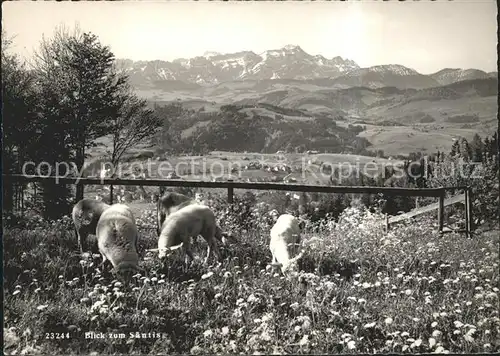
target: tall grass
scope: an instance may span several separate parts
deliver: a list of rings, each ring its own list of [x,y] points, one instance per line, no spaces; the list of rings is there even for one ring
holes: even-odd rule
[[[457,234],[438,235],[427,220],[400,226],[385,233],[381,214],[358,208],[348,208],[336,219],[328,218],[308,224],[304,238],[305,254],[298,266],[301,271],[286,277],[274,273],[270,266],[271,256],[268,248],[269,230],[275,218],[264,205],[256,205],[249,210],[244,206],[230,208],[214,202],[221,227],[236,234],[242,243],[222,247],[223,263],[207,267],[201,263],[207,245],[201,241],[194,254],[198,257],[187,273],[183,273],[182,257],[174,253],[164,265],[146,249],[156,247],[155,231],[142,231],[140,244],[141,266],[146,270],[147,276],[136,275],[128,286],[114,279],[112,275],[98,268],[100,259],[80,257],[69,217],[50,224],[34,217],[24,226],[4,232],[4,336],[7,353],[105,354],[128,353],[154,354],[181,353],[241,353],[250,354],[289,353],[458,352],[463,353],[500,351],[500,321],[498,313],[498,234],[493,233],[469,239]],[[154,210],[137,217],[138,225],[154,224]],[[85,338],[85,332],[105,333],[105,338]]]

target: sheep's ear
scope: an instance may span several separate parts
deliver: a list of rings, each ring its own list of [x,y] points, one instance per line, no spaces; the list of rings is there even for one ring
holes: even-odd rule
[[[182,247],[183,246],[183,242],[182,241],[179,245],[173,246],[168,249],[171,251],[173,251],[178,249]]]

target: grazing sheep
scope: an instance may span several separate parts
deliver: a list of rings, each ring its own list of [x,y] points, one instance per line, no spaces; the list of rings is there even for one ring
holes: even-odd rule
[[[81,253],[85,252],[89,249],[93,252],[97,252],[97,239],[95,238],[91,240],[87,239],[89,234],[96,235],[96,229],[99,219],[104,211],[111,206],[101,201],[90,199],[81,199],[73,208],[72,213],[72,217],[75,227],[77,237]]]
[[[192,260],[194,259],[191,250],[191,243],[190,238],[202,235],[208,244],[207,255],[203,263],[207,263],[212,251],[218,259],[220,258],[216,238],[221,229],[217,229],[215,215],[209,207],[203,205],[193,204],[186,206],[170,215],[165,219],[160,236],[158,240],[158,249],[149,251],[158,251],[160,259],[165,257],[169,248],[183,244],[183,248],[186,254],[186,263],[188,257]],[[219,235],[218,239],[223,238]]]
[[[191,205],[201,205],[198,201],[187,196],[179,193],[169,192],[164,195],[158,199],[157,204],[157,233],[159,237],[161,233],[161,228],[165,220],[168,216],[185,207]],[[216,224],[216,238],[225,244],[229,240],[237,243],[237,239],[233,236],[223,232],[219,225]],[[196,243],[197,236],[193,236],[193,242]]]
[[[106,260],[110,261],[114,268],[114,272],[120,273],[134,271],[140,271],[138,264],[139,257],[137,252],[138,232],[134,216],[129,207],[123,204],[114,204],[103,212],[98,222],[96,231],[99,251],[103,257],[103,265]]]
[[[298,219],[292,215],[288,214],[280,215],[270,232],[271,239],[270,240],[270,248],[273,258],[273,266],[281,266],[282,273],[285,273],[298,259],[302,257],[303,252],[296,254],[300,245],[301,225]]]
[[[157,204],[157,233],[159,237],[161,233],[161,228],[166,217],[175,212],[188,205],[197,204],[196,200],[182,194],[173,192],[169,192],[164,195],[158,199]]]

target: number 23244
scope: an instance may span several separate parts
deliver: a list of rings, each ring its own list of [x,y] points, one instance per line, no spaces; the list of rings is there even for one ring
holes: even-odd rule
[[[68,339],[70,338],[70,334],[68,333],[45,333],[45,339]]]

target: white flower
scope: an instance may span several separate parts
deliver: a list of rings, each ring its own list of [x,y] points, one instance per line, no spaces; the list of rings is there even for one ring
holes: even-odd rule
[[[446,350],[445,351],[444,347],[440,346],[438,346],[433,353],[444,353]]]
[[[204,279],[207,279],[213,276],[214,273],[210,271],[210,272],[207,273],[201,276],[203,277],[200,278]]]
[[[435,339],[431,337],[431,338],[428,339],[429,344],[429,348],[433,349],[432,348],[436,345],[436,339]]]
[[[442,334],[443,333],[439,330],[435,330],[432,332],[432,336],[435,338],[439,338]]]

